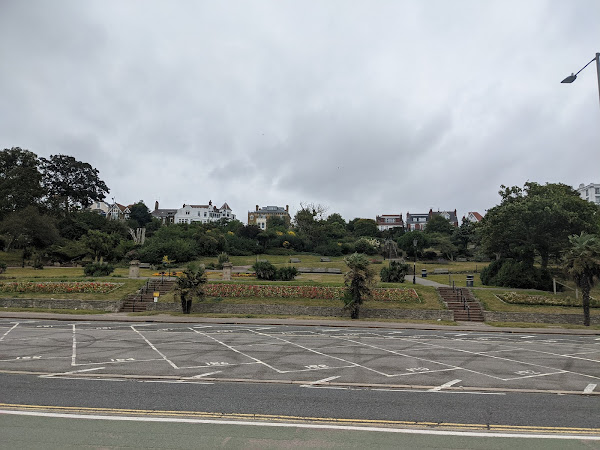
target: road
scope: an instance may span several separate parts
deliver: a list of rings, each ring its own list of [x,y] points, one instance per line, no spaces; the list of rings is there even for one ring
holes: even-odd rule
[[[116,418],[127,416],[185,418],[189,420],[255,421],[305,425],[344,425],[440,431],[553,434],[600,437],[600,397],[596,388],[600,379],[600,339],[596,336],[456,332],[452,330],[435,331],[251,325],[80,323],[12,319],[0,321],[0,410],[15,412],[101,415]]]

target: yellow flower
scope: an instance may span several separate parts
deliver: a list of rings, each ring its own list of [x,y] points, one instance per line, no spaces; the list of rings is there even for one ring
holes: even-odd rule
[[[289,232],[288,230],[288,235],[294,236],[296,235],[295,232],[290,230]]]

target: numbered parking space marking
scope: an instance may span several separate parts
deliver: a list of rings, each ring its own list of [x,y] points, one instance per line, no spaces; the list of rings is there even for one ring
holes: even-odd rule
[[[18,323],[15,324],[15,325],[8,330],[0,337],[0,341],[4,340],[5,337],[20,324]]]

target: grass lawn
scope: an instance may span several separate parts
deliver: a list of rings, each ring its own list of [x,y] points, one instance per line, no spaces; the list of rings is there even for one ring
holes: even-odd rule
[[[553,314],[582,314],[582,306],[577,306],[570,307],[564,306],[525,305],[505,303],[495,295],[513,291],[515,289],[504,288],[500,289],[494,288],[488,289],[474,289],[473,293],[480,301],[485,309],[489,311],[504,312],[542,313]],[[528,294],[539,296],[545,296],[551,298],[555,294],[548,292],[519,290],[519,293]],[[600,315],[600,308],[591,308],[591,315]]]

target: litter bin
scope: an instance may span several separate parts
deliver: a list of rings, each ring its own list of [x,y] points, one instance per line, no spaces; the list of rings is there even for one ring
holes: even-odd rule
[[[422,269],[421,272],[421,276],[422,278],[426,278],[427,276],[427,271],[426,269]]]
[[[474,275],[467,275],[466,278],[466,287],[473,287],[474,285]]]

